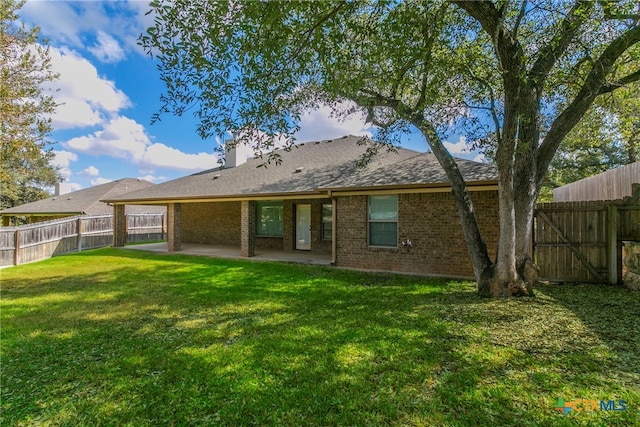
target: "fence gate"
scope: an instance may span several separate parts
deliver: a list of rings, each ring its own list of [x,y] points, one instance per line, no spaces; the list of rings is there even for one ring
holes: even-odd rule
[[[540,270],[539,275],[542,280],[603,283],[621,283],[621,263],[622,242],[626,240],[633,241],[640,241],[640,187],[634,184],[634,195],[621,200],[606,201],[542,203],[536,206],[533,239],[534,259]]]
[[[610,212],[604,202],[567,202],[565,203],[546,203],[537,206],[535,218],[534,251],[536,262],[540,269],[540,278],[546,280],[606,283],[608,278],[608,228],[610,224]]]

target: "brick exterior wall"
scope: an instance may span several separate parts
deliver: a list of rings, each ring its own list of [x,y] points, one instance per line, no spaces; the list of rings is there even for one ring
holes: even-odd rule
[[[256,203],[253,201],[241,201],[241,216],[240,220],[241,224],[240,237],[240,248],[241,256],[246,257],[251,257],[255,256],[255,239],[256,217]]]
[[[398,199],[398,248],[368,248],[368,225],[367,196],[338,197],[336,209],[337,221],[337,234],[336,265],[345,267],[406,272],[450,276],[473,277],[473,269],[462,233],[459,217],[452,196],[448,193],[426,193],[422,194],[399,194]],[[498,200],[497,191],[472,192],[472,197],[480,228],[489,249],[491,257],[495,256],[499,232]],[[407,238],[411,240],[413,247],[403,247],[401,242]]]
[[[296,222],[295,217],[295,205],[306,204],[311,204],[311,244],[310,253],[331,254],[331,240],[322,240],[322,204],[332,204],[330,199],[297,199],[295,200],[284,200],[283,219],[284,224],[283,233],[283,244],[282,246],[285,251],[295,251],[296,231],[295,226]]]
[[[258,236],[255,236],[255,248],[263,250],[283,250],[283,237]]]
[[[182,224],[181,217],[181,209],[182,205],[179,203],[174,204],[168,204],[167,209],[167,243],[169,252],[180,251],[182,242],[182,232],[181,228]]]
[[[127,234],[127,230],[125,212],[125,205],[113,205],[113,227],[114,229],[113,234],[114,238],[113,245],[115,247],[124,247],[126,243]]]
[[[212,244],[218,244],[241,247],[241,202],[213,202],[211,203],[186,203],[181,206],[181,238],[183,243]],[[295,251],[295,206],[299,204],[311,204],[311,253],[331,254],[331,240],[322,240],[322,204],[332,204],[330,199],[283,200],[283,237],[255,236],[255,217],[253,223],[253,244],[256,250],[274,250]],[[251,204],[255,216],[255,201]]]
[[[240,219],[241,215],[240,202],[219,202],[217,203],[187,203],[182,205],[182,242],[187,243],[210,244],[221,244],[240,247]]]

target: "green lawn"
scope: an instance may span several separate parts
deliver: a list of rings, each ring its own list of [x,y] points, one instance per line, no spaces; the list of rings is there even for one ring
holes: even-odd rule
[[[490,300],[477,298],[472,283],[391,275],[367,274],[320,267],[151,254],[132,250],[101,249],[1,270],[1,425],[253,425],[449,425],[453,426],[574,425],[640,425],[640,294],[617,287],[577,285],[540,286],[534,299]],[[571,411],[566,417],[554,409],[559,399],[626,400],[626,411]]]

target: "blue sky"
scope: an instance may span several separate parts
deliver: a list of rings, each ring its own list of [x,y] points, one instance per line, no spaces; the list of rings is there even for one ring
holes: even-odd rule
[[[153,59],[147,56],[137,44],[137,38],[152,22],[153,17],[144,14],[149,10],[147,1],[122,1],[112,2],[90,1],[75,2],[30,0],[19,11],[20,19],[28,25],[38,25],[42,35],[48,39],[53,68],[61,77],[49,87],[59,105],[53,118],[55,162],[66,182],[75,190],[126,177],[140,178],[159,183],[217,166],[217,158],[214,151],[220,141],[200,139],[196,132],[196,120],[188,114],[182,117],[163,115],[161,121],[151,125],[151,116],[158,111],[163,86]],[[344,122],[331,118],[329,108],[310,112],[303,120],[297,138],[299,142],[335,138],[349,134],[371,134],[362,117],[354,117]],[[468,153],[463,138],[446,144],[454,155],[473,158],[476,154]],[[427,150],[426,144],[420,137],[408,138],[405,147],[420,151]]]

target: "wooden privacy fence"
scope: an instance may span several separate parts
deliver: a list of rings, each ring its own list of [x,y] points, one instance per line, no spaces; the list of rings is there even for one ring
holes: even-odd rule
[[[540,278],[544,280],[603,283],[621,283],[621,257],[623,241],[640,241],[640,186],[634,184],[633,196],[620,200],[604,201],[544,203],[536,206],[533,242],[534,258],[540,270]]]
[[[101,216],[79,216],[15,227],[0,227],[0,266],[16,265],[39,260],[62,254],[109,246],[113,244],[113,215],[103,215]],[[127,214],[127,242],[140,242],[158,240],[164,240],[166,236],[166,219],[164,214]]]

